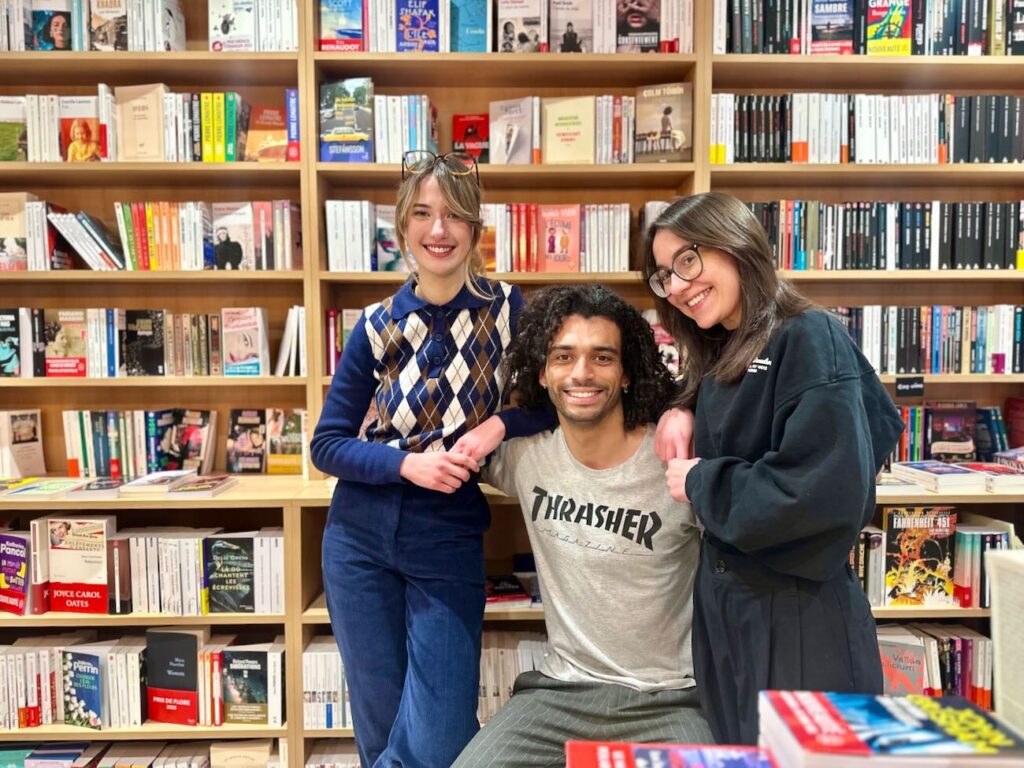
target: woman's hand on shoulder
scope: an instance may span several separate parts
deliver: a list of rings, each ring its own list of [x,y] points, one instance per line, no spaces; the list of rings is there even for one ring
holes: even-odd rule
[[[450,452],[410,453],[403,459],[400,468],[401,477],[421,487],[449,494],[454,492],[470,479],[470,474],[479,471],[478,463],[471,457]]]
[[[686,479],[689,473],[702,459],[696,458],[674,458],[668,461],[668,467],[666,471],[666,478],[670,495],[677,501],[686,503],[690,502],[685,489]]]
[[[674,459],[689,459],[693,452],[692,447],[694,420],[694,413],[687,409],[672,408],[666,411],[659,420],[655,435],[655,451],[658,458],[662,463],[667,463]]]
[[[494,415],[462,435],[451,449],[452,453],[467,456],[479,462],[496,450],[503,440],[506,432],[504,423],[498,416]]]

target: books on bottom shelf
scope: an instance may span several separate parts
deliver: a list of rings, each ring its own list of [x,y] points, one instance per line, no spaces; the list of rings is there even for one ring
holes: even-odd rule
[[[646,768],[650,766],[671,766],[675,768],[704,768],[708,766],[721,766],[731,768],[783,768],[774,765],[767,751],[755,747],[743,746],[717,746],[693,744],[689,745],[585,741],[568,741],[566,745],[566,768]]]
[[[211,741],[162,741],[20,742],[0,745],[0,765],[15,767],[32,766],[39,768],[54,766],[77,768],[113,768],[117,766],[131,766],[135,768],[233,768],[239,765],[284,768],[288,765],[286,739],[281,738],[276,742],[272,739],[234,740],[221,742]]]
[[[306,768],[362,768],[357,747],[352,740],[321,739],[314,742],[308,759],[305,764]]]

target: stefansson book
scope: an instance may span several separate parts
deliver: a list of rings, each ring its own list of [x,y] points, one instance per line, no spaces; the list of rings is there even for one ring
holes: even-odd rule
[[[320,91],[319,129],[320,133],[320,160],[326,162],[374,162],[373,136],[374,132],[373,105],[373,82],[368,78],[352,78],[345,80],[321,83]]]

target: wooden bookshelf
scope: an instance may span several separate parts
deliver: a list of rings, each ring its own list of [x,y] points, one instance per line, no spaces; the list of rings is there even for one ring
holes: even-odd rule
[[[138,727],[126,728],[109,728],[102,731],[76,727],[51,725],[13,732],[19,734],[18,741],[67,741],[186,740],[197,740],[206,739],[219,741],[230,739],[281,738],[289,736],[290,727],[271,728],[260,726],[225,725],[216,727],[182,726],[147,721]],[[5,737],[8,732],[0,732],[0,742],[10,740]]]
[[[710,165],[710,96],[716,90],[777,93],[795,90],[904,93],[1019,91],[1024,78],[1024,59],[948,57],[889,58],[711,55],[711,3],[696,0],[693,55],[341,54],[316,52],[316,0],[298,0],[301,44],[299,53],[214,54],[207,51],[206,0],[185,0],[189,50],[179,53],[0,54],[0,93],[94,93],[98,81],[111,86],[164,81],[176,91],[237,90],[251,103],[282,103],[284,87],[300,88],[301,162],[284,164],[120,163],[82,164],[0,163],[0,191],[30,191],[67,208],[84,208],[113,225],[113,201],[150,199],[220,201],[289,198],[302,202],[304,266],[296,272],[67,272],[0,274],[0,306],[161,306],[172,311],[210,311],[228,306],[267,306],[272,357],[276,356],[287,306],[305,304],[309,375],[299,378],[1,379],[0,393],[5,408],[41,407],[47,465],[56,474],[65,466],[60,411],[75,408],[141,408],[177,405],[218,411],[218,469],[223,468],[223,442],[228,410],[237,407],[307,407],[312,425],[319,417],[330,378],[326,375],[324,313],[329,308],[358,308],[394,292],[403,276],[328,272],[323,207],[327,199],[363,199],[392,203],[401,168],[393,164],[318,163],[318,91],[322,81],[370,75],[381,94],[427,93],[439,111],[440,147],[451,149],[451,115],[486,111],[489,100],[525,96],[632,95],[639,85],[684,81],[694,86],[693,163],[571,166],[480,166],[487,202],[628,203],[632,212],[631,271],[622,273],[498,275],[529,290],[549,283],[601,281],[644,308],[653,306],[639,272],[637,215],[646,201],[710,190],[728,191],[748,201],[788,198],[839,202],[855,200],[1024,200],[1024,165]],[[287,725],[280,729],[178,728],[149,723],[139,729],[97,732],[59,727],[0,733],[0,741],[51,739],[211,739],[288,736],[291,768],[303,766],[314,738],[352,738],[351,729],[305,730],[302,723],[301,651],[314,636],[329,631],[320,566],[320,546],[332,489],[312,470],[312,480],[245,476],[237,487],[213,499],[185,502],[150,499],[85,502],[0,503],[1,510],[112,512],[135,524],[214,522],[236,531],[264,519],[285,527],[287,608],[282,616],[167,616],[85,617],[57,614],[1,621],[0,631],[22,632],[91,625],[106,634],[154,625],[252,626],[262,632],[284,627]],[[1024,303],[1024,271],[782,272],[812,299],[823,305]],[[928,397],[972,398],[987,406],[1024,391],[1022,375],[978,376],[925,376]],[[879,489],[878,504],[953,503],[1024,523],[1024,494],[916,494]],[[491,505],[503,508],[488,539],[488,559],[500,561],[526,537],[516,500],[488,490]],[[986,619],[989,610],[878,608],[879,620]],[[488,611],[488,624],[540,621],[542,609]]]

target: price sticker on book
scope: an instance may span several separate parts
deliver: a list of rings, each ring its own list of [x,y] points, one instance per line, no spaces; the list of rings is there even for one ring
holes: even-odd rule
[[[924,377],[920,375],[915,376],[900,376],[896,378],[895,393],[896,398],[924,398]]]

